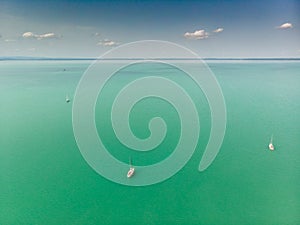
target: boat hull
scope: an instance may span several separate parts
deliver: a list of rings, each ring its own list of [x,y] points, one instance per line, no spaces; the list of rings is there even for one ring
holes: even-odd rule
[[[135,170],[132,166],[132,168],[130,168],[127,174],[127,178],[131,178],[134,174]]]

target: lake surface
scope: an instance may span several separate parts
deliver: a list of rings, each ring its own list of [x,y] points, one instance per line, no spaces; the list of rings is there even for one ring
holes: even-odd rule
[[[203,91],[199,88],[184,74],[172,67],[157,65],[139,65],[126,68],[116,73],[104,87],[95,106],[95,121],[99,137],[112,156],[122,162],[128,163],[129,156],[135,166],[144,166],[154,164],[168,157],[176,146],[180,137],[180,116],[174,107],[165,100],[149,97],[141,101],[132,108],[129,123],[135,135],[141,139],[149,137],[148,121],[155,116],[163,118],[168,128],[164,141],[153,150],[146,152],[135,151],[122,144],[115,135],[111,124],[110,113],[115,96],[125,85],[137,78],[149,75],[149,70],[173,80],[183,87],[196,105],[201,126],[199,140],[194,154],[180,171],[165,181],[147,186],[135,187],[118,184],[107,179],[95,172],[88,164],[82,156],[73,133],[72,118],[72,104],[78,83],[92,61],[13,61],[0,61],[0,224],[177,224],[287,224],[292,225],[300,223],[300,61],[207,61],[208,65],[218,81],[224,96],[227,113],[227,123],[225,137],[219,153],[208,169],[202,172],[198,172],[198,166],[210,136],[211,116],[208,102]],[[272,135],[275,151],[268,150],[268,145]],[[66,94],[71,98],[71,103],[65,103]]]

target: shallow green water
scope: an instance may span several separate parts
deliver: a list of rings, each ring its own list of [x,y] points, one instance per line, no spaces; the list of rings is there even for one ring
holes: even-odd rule
[[[300,62],[210,62],[209,66],[217,78],[223,91],[227,109],[227,128],[223,144],[219,154],[211,166],[204,172],[198,172],[198,165],[209,137],[210,117],[208,106],[203,93],[178,73],[176,78],[188,91],[197,105],[201,126],[201,133],[197,148],[190,161],[176,175],[161,183],[144,187],[133,187],[120,185],[107,180],[95,172],[86,162],[81,155],[74,138],[72,124],[72,105],[65,102],[65,95],[73,96],[80,78],[89,65],[88,61],[1,61],[0,67],[0,224],[300,224],[300,116]],[[107,132],[103,134],[106,146],[111,150],[111,154],[120,160],[126,162],[129,155],[133,156],[135,163],[143,165],[155,163],[171,154],[170,148],[178,141],[179,119],[176,111],[165,102],[157,99],[147,99],[132,110],[132,129],[141,137],[147,137],[147,119],[159,114],[163,117],[171,130],[162,146],[144,155],[125,148],[114,138],[108,119],[102,120],[103,116],[108,115],[107,107],[102,106],[111,104],[105,98],[97,102],[96,111],[97,128],[106,125]],[[112,93],[136,75],[127,75],[106,86],[106,95]],[[274,137],[275,152],[266,149],[272,133]],[[157,107],[148,107],[153,104]]]

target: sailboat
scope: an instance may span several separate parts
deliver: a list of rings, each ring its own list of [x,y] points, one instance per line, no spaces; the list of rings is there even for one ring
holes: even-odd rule
[[[66,102],[69,103],[70,101],[70,99],[68,95],[66,97]]]
[[[130,163],[130,168],[128,172],[127,173],[127,178],[130,178],[134,175],[135,169],[132,165],[131,160],[130,158],[129,162],[130,160],[129,165]]]
[[[275,148],[272,142],[273,140],[273,135],[272,135],[269,145],[268,146],[270,151],[271,149],[271,151],[275,150]]]

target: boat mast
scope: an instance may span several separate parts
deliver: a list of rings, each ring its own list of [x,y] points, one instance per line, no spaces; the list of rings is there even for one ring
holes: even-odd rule
[[[271,144],[273,141],[273,134],[272,134],[270,142]]]

